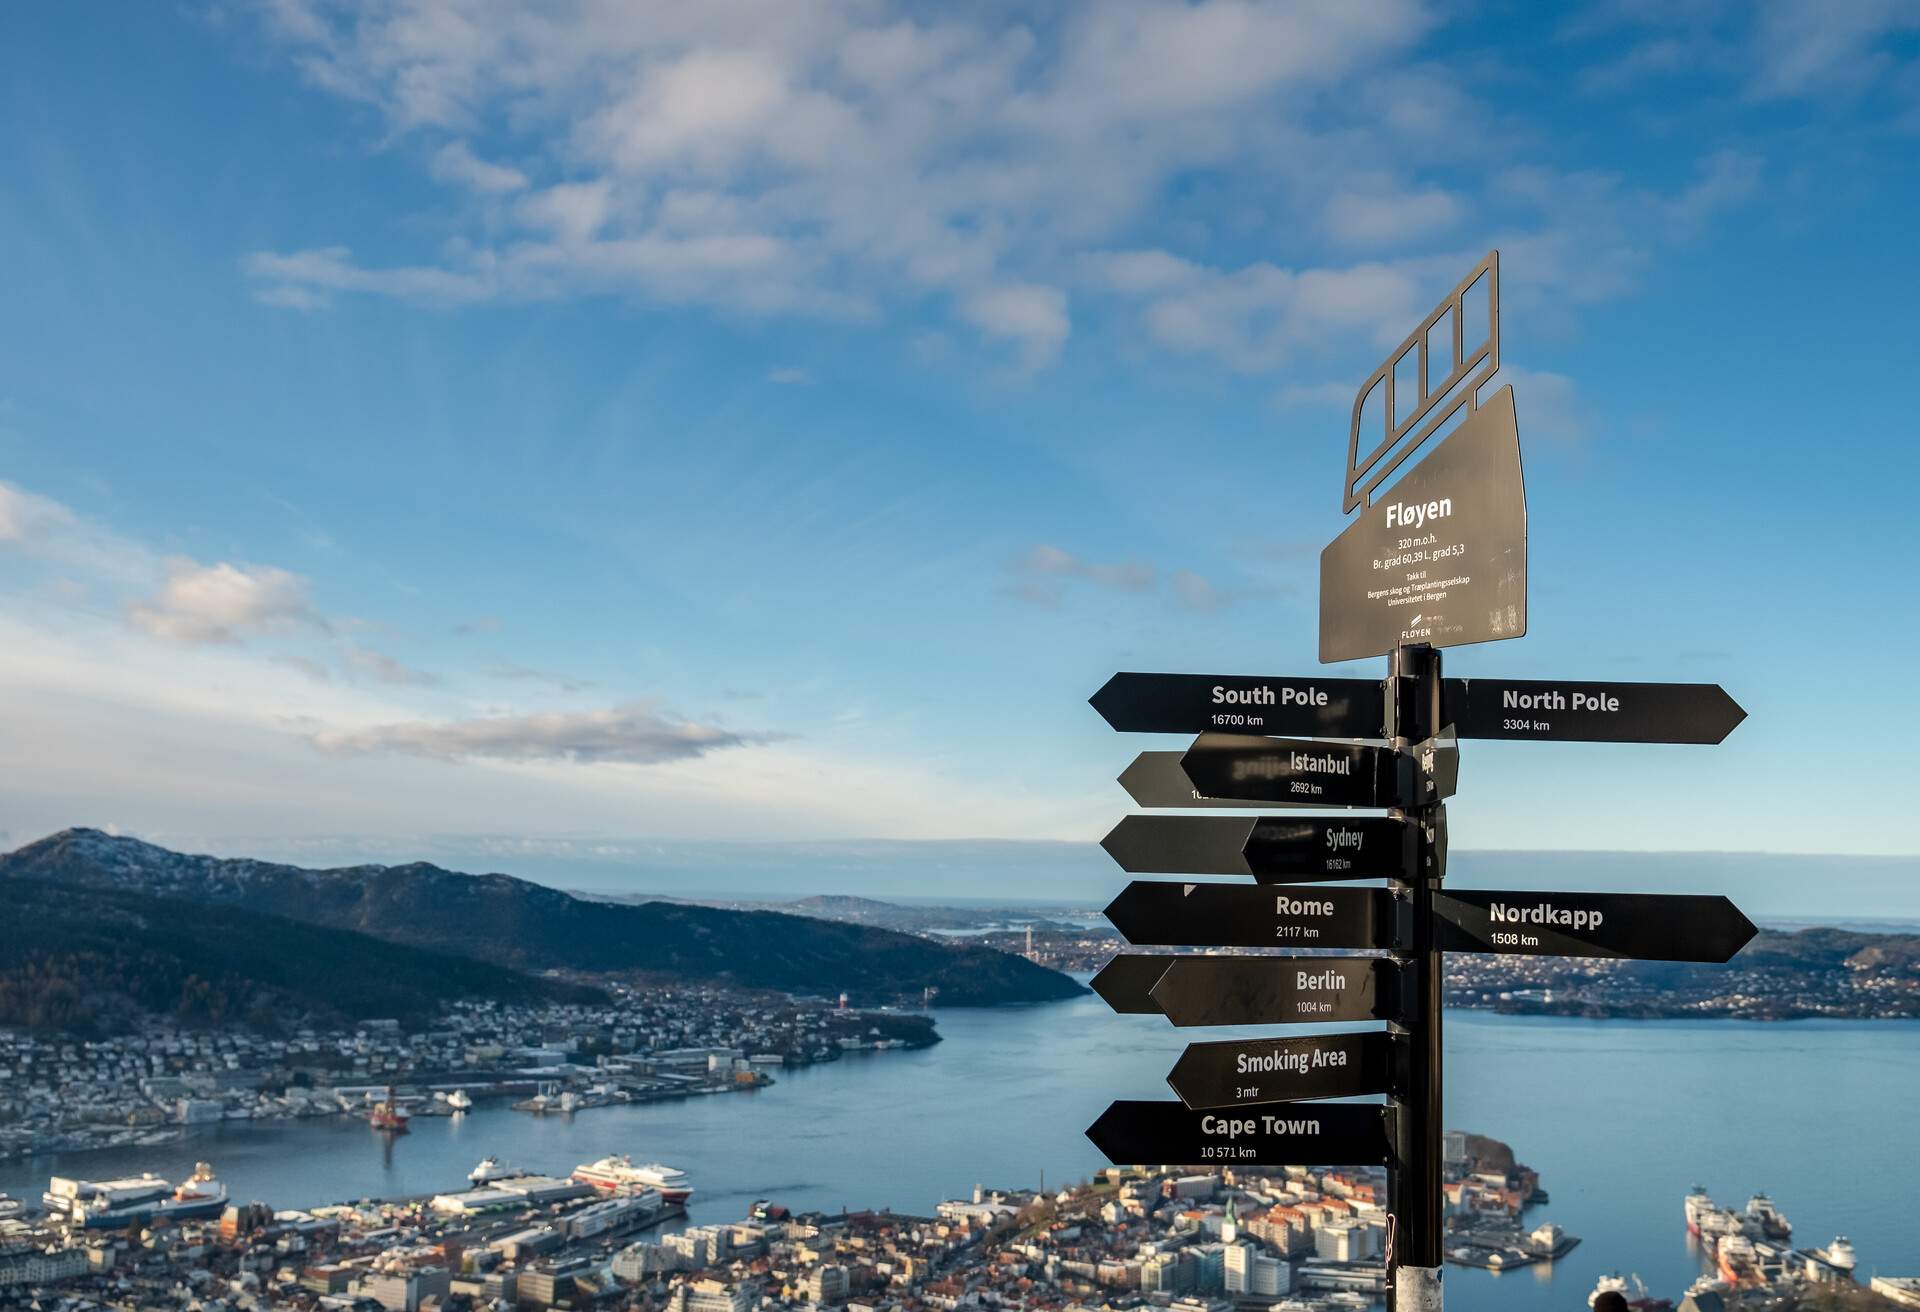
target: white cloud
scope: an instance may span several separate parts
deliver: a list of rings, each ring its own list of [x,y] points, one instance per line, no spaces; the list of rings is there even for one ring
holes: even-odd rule
[[[439,682],[438,676],[413,668],[388,654],[356,644],[349,644],[341,655],[349,667],[371,676],[380,682],[394,686],[429,685]]]
[[[1071,331],[1066,296],[1055,287],[1024,285],[995,288],[966,298],[961,308],[962,317],[986,336],[1013,342],[1022,368],[1031,371],[1053,364]]]
[[[445,759],[487,759],[505,761],[565,761],[581,763],[656,764],[699,756],[716,749],[770,741],[775,735],[743,733],[665,717],[645,702],[590,711],[545,713],[445,721],[415,721],[375,725],[349,731],[323,730],[309,736],[315,747],[338,753],[390,752]]]
[[[44,542],[47,536],[69,526],[73,521],[72,513],[59,503],[0,480],[0,542],[15,545]]]
[[[1072,330],[1063,281],[1078,256],[1101,248],[1145,218],[1192,168],[1230,169],[1257,193],[1299,182],[1319,190],[1348,153],[1331,142],[1376,131],[1352,108],[1345,79],[1397,58],[1433,26],[1422,0],[1288,4],[1240,0],[1121,0],[1032,17],[991,10],[918,11],[892,0],[862,6],[639,3],[619,6],[564,0],[539,13],[495,0],[417,0],[379,11],[279,0],[269,30],[316,87],[376,107],[393,135],[426,142],[431,174],[455,188],[512,203],[483,206],[433,259],[369,267],[342,245],[252,255],[244,266],[265,300],[308,309],[345,294],[388,296],[429,305],[610,293],[760,312],[851,318],[939,292],[955,316],[1031,371],[1053,363]],[[474,142],[521,165],[513,169],[480,157]]]
[[[785,366],[770,370],[766,377],[768,382],[779,385],[807,385],[813,381],[809,371],[801,367]]]
[[[1358,389],[1351,382],[1324,381],[1313,383],[1294,383],[1283,386],[1274,396],[1274,404],[1281,409],[1306,408],[1351,409]]]
[[[235,643],[242,633],[284,632],[299,626],[327,629],[326,622],[311,608],[306,579],[276,567],[218,563],[206,566],[182,556],[167,560],[165,583],[154,597],[129,604],[126,618],[135,627],[155,637],[183,643]]]
[[[1579,444],[1592,434],[1593,421],[1571,378],[1561,373],[1529,370],[1505,363],[1484,394],[1490,396],[1492,388],[1508,383],[1514,387],[1516,415],[1523,441],[1536,439],[1559,444]]]
[[[1332,195],[1327,204],[1325,221],[1330,237],[1344,245],[1366,247],[1395,245],[1412,240],[1428,241],[1450,235],[1463,218],[1467,208],[1459,197],[1438,187],[1415,191],[1398,191],[1383,179],[1373,188],[1365,190],[1343,190]]]
[[[412,0],[371,10],[310,0],[278,0],[269,30],[315,87],[375,107],[392,138],[419,142],[434,174],[466,199],[439,243],[410,260],[370,266],[343,244],[254,253],[244,264],[261,300],[306,310],[365,294],[439,307],[600,295],[841,321],[942,313],[953,322],[914,325],[922,358],[945,359],[956,322],[1026,373],[1059,360],[1089,290],[1115,298],[1136,345],[1249,373],[1291,368],[1300,354],[1391,341],[1486,248],[1460,234],[1473,221],[1511,250],[1515,274],[1569,304],[1633,291],[1650,249],[1750,196],[1755,174],[1743,155],[1712,156],[1698,182],[1673,194],[1558,167],[1548,146],[1490,109],[1473,75],[1420,52],[1438,20],[1425,0],[1283,3],[1278,0],[1117,0],[1032,13],[989,7],[912,8],[900,0],[856,4],[560,0],[536,10],[498,0]],[[1885,16],[1834,42],[1821,67],[1877,47]]]
[[[433,155],[429,168],[430,173],[436,180],[458,185],[478,193],[493,195],[507,194],[523,190],[530,184],[526,175],[517,169],[480,159],[465,141],[454,141],[447,144]]]
[[[1008,565],[1011,578],[1009,592],[1022,600],[1049,606],[1057,605],[1063,599],[1067,583],[1081,582],[1116,591],[1132,593],[1150,592],[1158,585],[1158,572],[1151,563],[1134,559],[1112,563],[1090,562],[1051,544],[1038,544]]]

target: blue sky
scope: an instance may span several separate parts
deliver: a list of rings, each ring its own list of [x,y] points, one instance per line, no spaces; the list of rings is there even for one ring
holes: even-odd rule
[[[1346,410],[1361,379],[1487,248],[1497,246],[1531,511],[1532,633],[1447,655],[1449,673],[1722,681],[1752,716],[1720,749],[1469,744],[1452,826],[1456,848],[1917,853],[1899,798],[1919,723],[1901,657],[1920,635],[1901,581],[1911,551],[1913,214],[1920,191],[1920,27],[1906,4],[1301,5],[1125,0],[1095,5],[279,3],[127,6],[105,25],[66,5],[11,8],[0,47],[0,548],[0,829],[15,843],[69,823],[111,825],[180,846],[317,860],[429,856],[597,880],[639,875],[659,845],[933,839],[1087,842],[1127,809],[1111,777],[1151,740],[1113,735],[1083,702],[1116,668],[1287,674],[1315,669],[1316,552],[1338,531]],[[984,859],[972,874],[899,875],[901,893],[1039,888]]]

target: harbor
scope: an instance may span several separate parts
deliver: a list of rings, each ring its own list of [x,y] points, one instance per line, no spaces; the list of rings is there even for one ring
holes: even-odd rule
[[[1097,998],[1027,1009],[940,1012],[941,1044],[917,1050],[851,1053],[834,1062],[789,1068],[763,1094],[611,1106],[572,1116],[527,1116],[495,1101],[457,1116],[416,1117],[409,1135],[382,1135],[350,1116],[190,1125],[177,1142],[0,1161],[0,1191],[35,1205],[52,1174],[102,1180],[152,1172],[180,1182],[204,1159],[236,1199],[301,1209],[369,1198],[427,1198],[457,1185],[481,1158],[564,1169],[618,1151],[677,1164],[699,1180],[685,1223],[723,1224],[766,1197],[799,1212],[874,1209],[921,1216],[977,1179],[1036,1188],[1090,1179],[1100,1165],[1090,1147],[1057,1133],[1052,1108],[1089,1097],[1091,1084],[1150,1098],[1157,1084],[1137,1068],[1170,1064],[1187,1037],[1225,1037],[1219,1032],[1125,1033]],[[1710,1267],[1679,1221],[1679,1202],[1693,1182],[1727,1179],[1731,1165],[1751,1159],[1754,1128],[1783,1123],[1813,1104],[1831,1112],[1823,1132],[1778,1140],[1770,1150],[1763,1184],[1805,1232],[1848,1235],[1872,1271],[1897,1274],[1920,1270],[1920,1256],[1888,1161],[1920,1156],[1912,1127],[1895,1122],[1890,1142],[1869,1145],[1848,1128],[1920,1087],[1920,1049],[1913,1026],[1898,1022],[1631,1022],[1509,1017],[1473,1012],[1449,1018],[1459,1060],[1449,1066],[1449,1099],[1461,1123],[1487,1129],[1515,1146],[1552,1193],[1551,1208],[1527,1215],[1529,1227],[1548,1217],[1583,1241],[1559,1260],[1510,1270],[1454,1266],[1447,1279],[1469,1307],[1506,1312],[1579,1305],[1603,1275],[1638,1272],[1652,1290],[1675,1301]],[[1630,1115],[1647,1152],[1621,1153],[1617,1131]],[[1748,1089],[1745,1117],[1723,1116],[1725,1088]],[[1781,1078],[1794,1071],[1848,1071],[1848,1081]],[[1508,1071],[1528,1071],[1527,1097],[1515,1099]],[[963,1120],[928,1116],[932,1106],[969,1108]]]

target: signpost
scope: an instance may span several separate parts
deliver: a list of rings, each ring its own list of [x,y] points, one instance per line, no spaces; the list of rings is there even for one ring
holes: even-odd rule
[[[1196,1043],[1189,1045],[1167,1077],[1169,1085],[1188,1107],[1199,1110],[1299,1100],[1351,1097],[1390,1093],[1398,1086],[1395,1070],[1404,1063],[1404,1042],[1381,1030],[1333,1034]]]
[[[1116,731],[1194,733],[1210,730],[1342,738],[1380,736],[1384,711],[1383,690],[1377,681],[1344,678],[1222,676],[1118,672],[1088,700]]]
[[[1725,963],[1758,932],[1752,922],[1724,896],[1591,893],[1470,891],[1451,889],[1435,898],[1435,909],[1442,922],[1441,947],[1447,951]]]
[[[1387,877],[1404,868],[1411,852],[1412,828],[1403,820],[1385,817],[1324,818],[1136,816],[1126,816],[1102,841],[1102,848],[1128,873],[1249,875],[1262,882],[1283,883]]]
[[[1123,1014],[1160,1014],[1160,1009],[1150,996],[1151,990],[1175,958],[1167,954],[1123,954],[1112,957],[1090,980],[1090,986],[1115,1012]]]
[[[1194,1111],[1178,1101],[1114,1101],[1085,1133],[1114,1162],[1253,1166],[1383,1164],[1388,1160],[1387,1109],[1377,1104],[1333,1104],[1296,1108],[1283,1106],[1226,1112]]]
[[[1392,1019],[1399,1015],[1399,966],[1384,957],[1287,957],[1190,955],[1173,957],[1149,993],[1150,1000],[1178,1027],[1226,1025],[1308,1023]]]
[[[1462,737],[1554,741],[1719,744],[1745,717],[1745,711],[1717,684],[1677,684],[1491,679],[1449,680],[1442,687],[1443,715]]]
[[[1395,932],[1403,910],[1383,888],[1329,888],[1312,890],[1241,885],[1134,881],[1105,909],[1105,916],[1131,945],[1271,948],[1277,946],[1353,949],[1388,949],[1399,945],[1402,936]]]
[[[1463,739],[1706,744],[1719,744],[1747,715],[1719,685],[1522,679],[1443,679],[1441,719]],[[1324,686],[1344,685],[1351,706],[1361,708],[1346,718],[1363,727],[1344,733],[1320,733],[1298,726],[1305,718],[1252,717],[1246,724],[1220,713],[1204,690],[1210,688],[1309,686],[1307,678],[1267,676],[1198,676],[1117,674],[1092,701],[1114,727],[1128,731],[1191,734],[1225,731],[1378,739],[1384,735],[1384,686],[1359,680],[1328,680]],[[1175,681],[1193,679],[1191,687]]]
[[[1442,678],[1440,648],[1523,636],[1527,629],[1527,513],[1512,387],[1479,397],[1500,367],[1498,255],[1490,252],[1365,382],[1353,406],[1342,508],[1356,517],[1321,555],[1319,656],[1323,662],[1387,655],[1384,680],[1117,673],[1090,701],[1116,730],[1199,735],[1187,752],[1143,752],[1120,777],[1135,802],[1149,808],[1385,807],[1387,816],[1128,816],[1102,844],[1129,873],[1248,876],[1254,884],[1132,882],[1107,910],[1129,943],[1169,946],[1373,949],[1379,956],[1119,954],[1093,978],[1093,988],[1119,1012],[1166,1015],[1176,1026],[1381,1021],[1385,1030],[1238,1039],[1190,1045],[1167,1078],[1181,1102],[1114,1102],[1087,1133],[1114,1163],[1259,1166],[1385,1164],[1389,1181],[1388,1269],[1394,1312],[1438,1312],[1442,1305],[1442,1016],[1444,951],[1724,963],[1754,937],[1755,927],[1725,897],[1442,889],[1448,841],[1444,801],[1458,786],[1458,739],[1718,744],[1746,714],[1718,685]],[[1391,888],[1327,888],[1323,881],[1380,878]],[[1387,1105],[1310,1101],[1382,1094]]]
[[[1410,752],[1384,746],[1209,733],[1200,735],[1180,762],[1195,791],[1208,798],[1321,806],[1408,807],[1450,795],[1457,777],[1457,748],[1441,746]]]

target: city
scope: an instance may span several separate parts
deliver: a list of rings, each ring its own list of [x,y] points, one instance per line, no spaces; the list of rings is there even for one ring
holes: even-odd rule
[[[1908,588],[1920,446],[1907,393],[1920,288],[1920,0],[1075,0],[959,5],[897,0],[14,0],[0,21],[0,1312],[1448,1312],[1920,1312],[1920,840],[1903,799],[1920,706],[1888,662],[1920,644]]]
[[[401,1086],[408,1114],[450,1114],[449,1094],[472,1100],[539,1094],[544,1086],[571,1111],[582,1098],[652,1099],[756,1088],[783,1066],[833,1060],[846,1051],[921,1046],[936,1041],[933,1022],[921,1013],[853,1011],[838,1003],[703,986],[649,987],[610,982],[611,1006],[520,1006],[479,1001],[454,1003],[433,1027],[406,1033],[396,1021],[370,1020],[333,1033],[303,1030],[275,1038],[240,1029],[184,1030],[156,1022],[129,1034],[83,1039],[0,1030],[0,1160],[55,1151],[169,1142],[186,1126],[224,1120],[367,1114],[383,1086]]]

